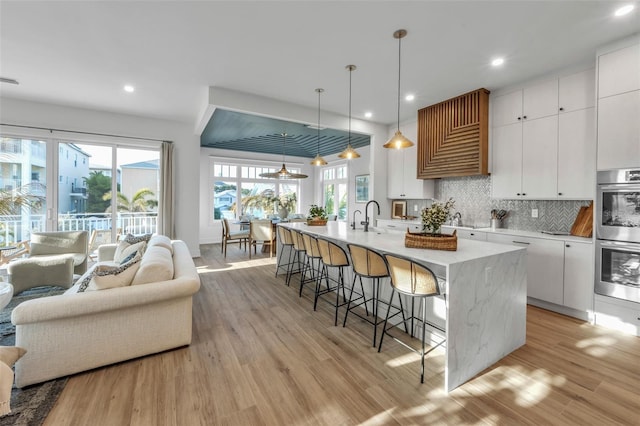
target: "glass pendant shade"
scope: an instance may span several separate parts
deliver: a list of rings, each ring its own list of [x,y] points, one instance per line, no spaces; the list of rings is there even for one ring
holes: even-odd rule
[[[328,164],[326,160],[321,156],[320,157],[319,152],[311,162],[311,164],[315,166],[321,166],[326,165]]]
[[[317,137],[317,153],[316,157],[312,160],[310,164],[317,166],[323,166],[328,164],[326,160],[320,155],[320,127],[321,129],[320,122],[320,96],[324,89],[320,88],[314,89],[318,94],[318,114]]]
[[[393,36],[398,40],[399,49],[398,50],[398,83],[397,106],[397,130],[392,138],[382,146],[385,148],[394,149],[402,149],[410,147],[414,145],[414,143],[403,135],[399,128],[400,124],[400,98],[401,88],[400,84],[401,80],[401,39],[407,35],[407,30],[401,29],[394,32]]]
[[[347,148],[338,155],[339,158],[348,159],[352,159],[359,158],[360,156],[354,148],[349,144],[348,144]]]
[[[388,142],[383,145],[384,148],[388,148],[401,149],[410,147],[414,145],[414,143],[403,135],[400,130],[397,130],[392,138]]]

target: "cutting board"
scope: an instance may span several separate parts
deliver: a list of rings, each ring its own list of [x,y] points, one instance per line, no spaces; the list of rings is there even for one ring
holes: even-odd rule
[[[570,232],[570,234],[574,236],[587,237],[589,238],[592,237],[593,225],[593,201],[587,206],[581,206]]]

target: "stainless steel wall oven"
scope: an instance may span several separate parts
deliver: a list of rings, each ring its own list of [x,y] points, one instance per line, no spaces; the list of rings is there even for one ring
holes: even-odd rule
[[[599,171],[597,175],[598,185],[596,219],[596,274],[595,293],[640,303],[640,170],[620,169],[621,170]]]

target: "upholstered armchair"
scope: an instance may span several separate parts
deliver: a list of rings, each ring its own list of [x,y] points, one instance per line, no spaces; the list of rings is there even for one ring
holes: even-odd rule
[[[14,295],[30,288],[45,285],[56,285],[66,287],[72,287],[74,274],[80,275],[87,271],[88,253],[88,231],[61,231],[59,232],[48,232],[32,233],[29,245],[29,254],[27,258],[15,260],[8,265],[9,280],[14,288]]]

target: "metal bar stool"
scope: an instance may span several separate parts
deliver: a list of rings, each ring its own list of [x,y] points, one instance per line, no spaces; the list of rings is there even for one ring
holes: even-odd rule
[[[384,322],[383,318],[378,318],[380,295],[380,279],[389,277],[389,274],[386,263],[382,255],[363,246],[352,244],[348,244],[354,275],[346,313],[344,318],[343,327],[346,326],[348,315],[351,310],[355,315],[373,325],[373,341],[372,346],[376,347],[378,325]],[[367,299],[365,293],[362,278],[367,278],[371,279],[372,285],[372,297]],[[395,308],[396,312],[388,318],[392,318],[399,314],[405,319],[401,299],[399,308],[393,306],[390,300],[387,304],[387,310]],[[353,294],[357,278],[359,280],[362,293],[359,297],[353,299]],[[362,316],[358,311],[354,309],[364,304],[366,317]],[[367,304],[370,300],[372,303],[372,319],[368,318],[369,314]],[[407,326],[405,321],[405,330],[407,330]],[[361,301],[355,304],[352,302]]]
[[[293,274],[297,273],[301,273],[301,284],[304,279],[305,270],[306,262],[306,253],[302,233],[295,229],[290,229],[290,231],[293,243],[293,249],[294,253],[293,262],[298,264],[298,270],[291,270],[286,279],[288,287],[290,284],[291,278]]]
[[[306,258],[301,276],[299,292],[301,298],[304,285],[312,281],[316,283],[316,287],[319,278],[322,264],[322,256],[319,249],[317,239],[313,236],[306,233],[300,232],[303,240]],[[311,274],[311,278],[306,278],[306,272]],[[313,262],[318,262],[316,267]]]
[[[278,272],[281,268],[285,268],[286,272],[286,284],[289,285],[288,277],[290,276],[294,264],[293,260],[294,260],[293,238],[290,230],[282,226],[278,225],[277,230],[278,238],[281,243],[282,247],[278,254],[277,266],[275,271],[275,275],[277,278]],[[288,258],[287,263],[282,264],[282,260],[284,256],[285,248],[288,248]]]
[[[324,299],[335,307],[335,311],[334,326],[337,326],[338,313],[339,307],[346,305],[347,301],[344,285],[344,268],[350,265],[349,258],[343,248],[332,242],[322,238],[317,238],[317,242],[322,258],[322,267],[320,275],[316,283],[316,289],[314,301],[314,311],[316,310],[318,299],[323,295],[335,291],[336,295],[335,304],[327,299]],[[339,271],[337,279],[330,277],[329,268],[335,268]],[[325,280],[326,288],[321,290],[321,283],[323,279]],[[340,289],[342,289],[343,303],[340,303]],[[331,285],[332,281],[336,285]]]
[[[422,323],[421,350],[418,351],[401,341],[390,335],[387,328],[388,312],[383,327],[378,352],[380,352],[385,334],[386,334],[404,346],[411,350],[420,354],[421,358],[421,383],[424,383],[424,357],[433,350],[445,343],[446,339],[444,339],[427,351],[425,351],[425,343],[426,325],[441,332],[445,333],[445,330],[439,326],[428,321],[426,315],[426,298],[441,295],[441,288],[439,280],[435,275],[428,267],[421,265],[410,259],[394,255],[385,254],[385,258],[391,279],[390,281],[392,289],[391,301],[397,290],[399,300],[404,295],[412,298],[412,304],[415,298],[419,298],[422,306],[422,317],[416,320]],[[414,319],[413,314],[410,319],[404,319],[405,327],[407,321]],[[392,325],[389,329],[395,326]]]

